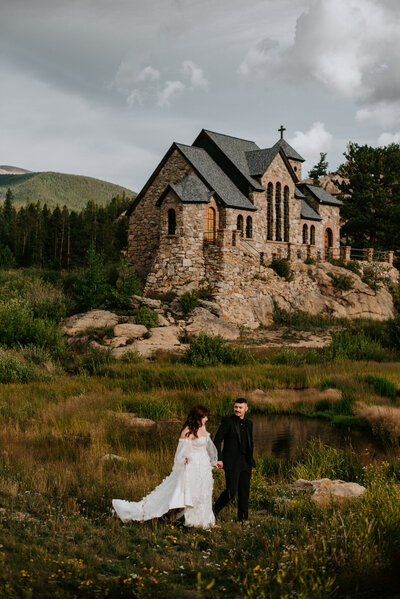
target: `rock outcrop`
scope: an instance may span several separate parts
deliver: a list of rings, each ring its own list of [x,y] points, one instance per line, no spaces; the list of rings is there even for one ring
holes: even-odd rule
[[[297,490],[307,491],[311,493],[311,497],[318,505],[326,505],[333,500],[340,500],[357,498],[364,494],[366,490],[365,487],[353,482],[347,482],[340,480],[331,480],[327,478],[310,481],[299,478],[291,487]]]
[[[77,335],[84,332],[89,329],[107,328],[115,326],[118,322],[118,316],[110,311],[102,310],[91,310],[91,311],[74,315],[68,318],[65,323],[63,329],[65,333],[69,336]]]
[[[186,326],[186,332],[193,334],[197,334],[204,333],[215,336],[219,335],[228,340],[234,340],[240,337],[240,333],[239,329],[237,326],[218,317],[214,314],[202,307],[196,307],[191,313]]]

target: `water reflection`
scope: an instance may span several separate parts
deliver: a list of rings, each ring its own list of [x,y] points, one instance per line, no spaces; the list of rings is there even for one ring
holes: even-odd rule
[[[342,447],[348,447],[350,442],[354,451],[367,459],[373,457],[382,457],[385,453],[380,443],[367,431],[355,430],[344,427],[333,426],[326,422],[319,420],[304,418],[297,416],[273,415],[252,415],[255,452],[257,456],[268,454],[283,459],[292,459],[298,457],[304,447],[311,438],[319,438],[327,445]]]

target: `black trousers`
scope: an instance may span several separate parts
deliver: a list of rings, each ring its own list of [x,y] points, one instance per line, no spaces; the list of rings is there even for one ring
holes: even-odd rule
[[[232,470],[225,470],[226,488],[216,501],[213,507],[216,516],[237,494],[238,496],[238,520],[243,521],[248,519],[248,504],[250,487],[251,469],[248,465],[245,465]]]

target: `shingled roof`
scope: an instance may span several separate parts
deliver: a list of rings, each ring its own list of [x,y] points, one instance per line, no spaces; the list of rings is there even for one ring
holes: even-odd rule
[[[251,151],[246,152],[246,157],[250,174],[253,176],[259,176],[263,174],[270,164],[278,152],[280,150],[275,150],[272,148],[268,148],[266,149],[262,149]]]
[[[258,209],[254,205],[235,185],[232,181],[203,148],[178,144],[174,144],[181,152],[194,168],[209,188],[215,192],[224,205],[231,207],[254,211]]]
[[[246,156],[249,151],[260,150],[255,142],[210,131],[203,129],[193,143],[193,146],[203,148],[226,173],[243,194],[247,194],[249,188],[258,191],[264,191],[264,187],[255,179],[251,176]]]
[[[324,204],[335,206],[341,206],[343,203],[338,199],[333,196],[327,192],[321,187],[305,183],[300,183],[299,187],[303,193],[307,194],[307,192],[311,194],[319,203]]]
[[[322,221],[322,220],[321,216],[317,213],[307,201],[306,199],[301,199],[301,218],[309,220]]]
[[[156,204],[160,204],[167,192],[171,189],[183,203],[207,203],[209,202],[213,192],[201,181],[197,175],[193,173],[189,173],[183,180],[175,184],[169,184]]]
[[[272,148],[273,149],[277,148],[278,149],[282,149],[288,159],[296,160],[302,162],[306,161],[305,160],[298,152],[295,151],[285,139],[281,138],[276,143]]]

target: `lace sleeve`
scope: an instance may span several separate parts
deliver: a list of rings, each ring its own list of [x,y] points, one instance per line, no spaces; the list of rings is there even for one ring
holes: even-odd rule
[[[190,458],[191,448],[190,439],[179,439],[177,450],[175,454],[174,461],[174,467],[179,466],[184,466],[186,458]]]
[[[209,456],[210,460],[212,466],[215,466],[218,460],[218,454],[217,449],[209,434],[207,444],[207,452]]]

